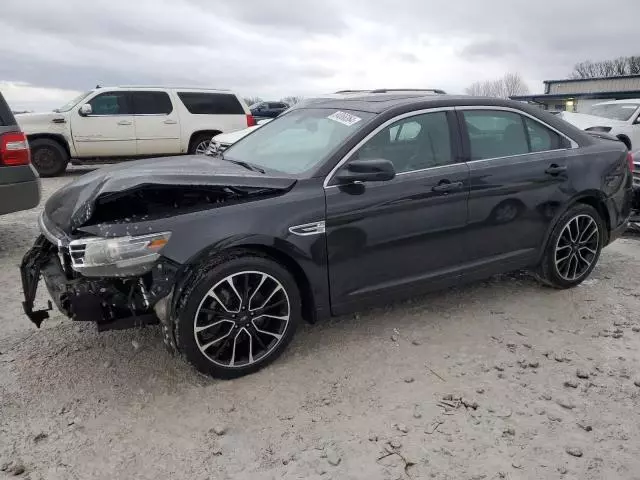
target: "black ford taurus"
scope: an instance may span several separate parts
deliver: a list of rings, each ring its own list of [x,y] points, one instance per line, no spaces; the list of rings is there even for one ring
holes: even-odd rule
[[[216,377],[230,378],[253,372],[276,358],[288,346],[301,319],[314,321],[427,290],[449,286],[516,269],[529,268],[544,284],[565,289],[581,283],[593,270],[602,249],[622,232],[630,215],[633,165],[623,143],[584,132],[538,109],[507,100],[427,94],[419,92],[382,92],[318,101],[291,110],[214,157],[200,156],[151,159],[101,169],[83,176],[54,194],[47,202],[39,223],[42,234],[21,263],[26,313],[38,326],[48,315],[47,309],[34,311],[34,299],[40,276],[59,310],[76,321],[95,321],[101,330],[160,322],[167,346],[185,356],[196,368]]]

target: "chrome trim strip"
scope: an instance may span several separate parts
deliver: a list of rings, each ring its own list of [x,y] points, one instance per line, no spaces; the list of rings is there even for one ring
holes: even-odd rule
[[[325,221],[320,221],[299,225],[289,227],[289,232],[295,235],[302,236],[307,236],[321,234],[325,234]]]
[[[417,110],[405,113],[392,118],[377,127],[353,147],[334,167],[325,178],[323,185],[324,189],[329,188],[336,187],[339,185],[329,185],[330,180],[339,168],[348,161],[351,156],[365,143],[382,130],[391,124],[403,119],[427,113],[434,113],[444,111],[451,111],[456,108],[452,106],[450,107],[441,107]],[[405,173],[412,173],[410,172],[402,172]]]
[[[571,138],[565,134],[530,114],[521,110],[512,107],[492,106],[458,106],[454,108],[456,111],[473,110],[493,110],[513,112],[527,117],[533,120],[560,135],[569,141],[571,145],[571,149],[578,148],[579,145]],[[567,149],[556,149],[554,150],[546,150],[548,151],[565,150]],[[543,153],[547,151],[539,151],[541,152],[528,152],[531,153]],[[506,157],[498,157],[502,159]]]

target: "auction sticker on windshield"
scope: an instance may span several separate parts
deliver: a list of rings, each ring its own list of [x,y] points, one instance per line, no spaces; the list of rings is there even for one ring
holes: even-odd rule
[[[360,117],[341,111],[338,111],[326,117],[347,126],[351,126],[358,122],[362,120]]]

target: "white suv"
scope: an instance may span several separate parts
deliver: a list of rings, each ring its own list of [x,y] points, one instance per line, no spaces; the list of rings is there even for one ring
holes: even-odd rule
[[[231,91],[208,89],[122,86],[97,88],[81,95],[54,112],[16,115],[17,121],[27,135],[32,153],[32,162],[42,177],[59,175],[64,172],[69,161],[74,159],[81,163],[86,160],[112,160],[151,156],[204,153],[213,135],[242,129],[256,124],[243,99]]]

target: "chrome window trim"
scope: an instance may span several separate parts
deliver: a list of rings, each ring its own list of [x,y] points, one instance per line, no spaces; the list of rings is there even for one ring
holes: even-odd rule
[[[377,127],[360,141],[350,150],[342,158],[332,169],[324,180],[323,185],[324,189],[337,187],[340,185],[329,185],[329,183],[337,171],[350,159],[352,155],[374,136],[388,126],[398,121],[408,118],[429,113],[434,113],[446,111],[451,111],[455,110],[455,107],[452,106],[448,107],[437,107],[412,111],[398,115],[388,120]],[[438,166],[429,168],[398,173],[396,176],[420,171],[429,170],[433,168],[440,168],[444,166]],[[450,166],[455,164],[445,165],[446,166]]]
[[[546,150],[534,152],[528,152],[527,154],[513,155],[518,156],[537,153],[542,153],[552,151],[567,150],[577,148],[580,146],[574,140],[562,132],[542,121],[536,117],[525,112],[512,107],[492,106],[458,106],[454,108],[457,111],[473,110],[506,111],[522,115],[529,118],[547,128],[553,131],[569,141],[571,146],[570,148],[557,149],[551,150]],[[477,161],[490,160],[488,159],[482,159],[478,160],[469,160],[472,161]],[[498,158],[508,158],[506,157],[495,157]]]

